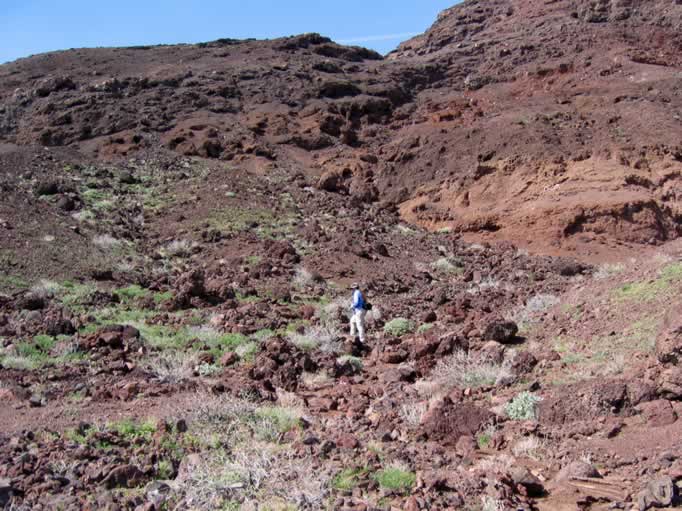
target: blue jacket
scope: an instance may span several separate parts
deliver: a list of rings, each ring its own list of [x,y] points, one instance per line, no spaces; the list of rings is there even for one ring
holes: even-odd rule
[[[360,290],[355,290],[353,293],[352,308],[355,310],[364,310],[365,302],[364,298]]]

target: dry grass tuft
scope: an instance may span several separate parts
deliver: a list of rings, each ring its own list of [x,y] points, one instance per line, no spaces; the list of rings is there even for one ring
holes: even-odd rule
[[[454,387],[471,387],[492,386],[512,376],[509,370],[504,365],[498,364],[486,358],[481,358],[463,351],[457,351],[448,357],[441,359],[433,370],[428,379],[418,381],[415,385],[419,394],[423,396],[445,394]]]

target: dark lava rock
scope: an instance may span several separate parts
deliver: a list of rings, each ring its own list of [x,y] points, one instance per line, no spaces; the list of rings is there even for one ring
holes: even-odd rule
[[[508,343],[513,340],[518,332],[518,326],[513,321],[499,320],[495,320],[488,324],[484,332],[483,339],[496,341],[502,343]]]

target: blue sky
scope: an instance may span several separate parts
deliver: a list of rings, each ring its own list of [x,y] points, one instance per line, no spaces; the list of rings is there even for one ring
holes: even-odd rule
[[[307,32],[318,32],[341,42],[366,46],[384,53],[394,48],[399,42],[425,30],[431,25],[440,11],[455,4],[456,0],[152,0],[117,0],[113,1],[73,0],[0,0],[0,63],[42,52],[79,47],[119,46],[208,41],[224,37],[243,38],[270,38]]]

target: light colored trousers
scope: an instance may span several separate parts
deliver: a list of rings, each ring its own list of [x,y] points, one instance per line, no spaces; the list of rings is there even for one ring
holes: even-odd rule
[[[359,336],[361,342],[365,343],[365,322],[366,310],[358,310],[354,309],[350,321],[350,336],[355,337],[356,333],[356,329]]]

